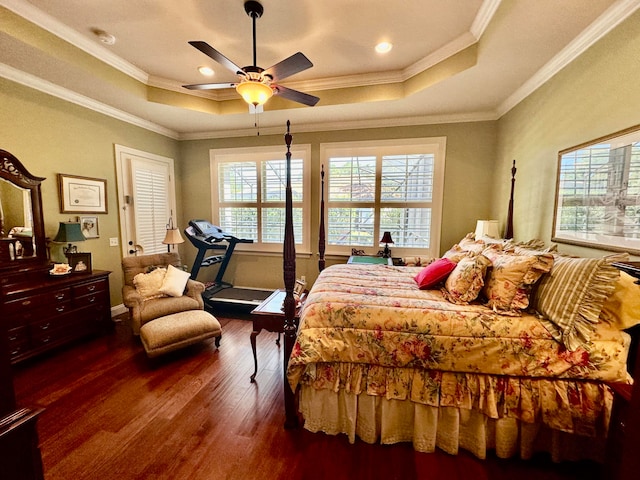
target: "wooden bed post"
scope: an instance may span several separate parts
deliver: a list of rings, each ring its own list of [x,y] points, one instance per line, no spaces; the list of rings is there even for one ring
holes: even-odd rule
[[[295,396],[287,379],[287,366],[296,337],[297,327],[295,316],[296,303],[293,295],[296,273],[296,256],[293,224],[291,174],[291,154],[290,149],[292,138],[290,131],[290,122],[288,119],[285,140],[287,149],[286,156],[286,187],[285,220],[283,255],[283,274],[286,293],[284,303],[284,361],[283,366],[284,380],[285,428],[295,428],[298,424],[295,402]]]
[[[514,191],[516,170],[516,162],[514,158],[513,163],[511,170],[511,190],[509,203],[505,234],[504,237],[506,239],[513,239],[513,223]]]
[[[319,247],[319,258],[318,267],[320,272],[324,271],[325,265],[325,229],[324,212],[325,208],[324,199],[324,178],[325,174],[324,169],[324,164],[321,167],[321,191],[320,214],[319,237],[318,249]]]

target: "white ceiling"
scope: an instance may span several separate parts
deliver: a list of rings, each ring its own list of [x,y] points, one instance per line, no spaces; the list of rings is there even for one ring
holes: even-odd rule
[[[265,13],[257,22],[257,64],[265,68],[301,50],[315,66],[283,81],[283,85],[320,96],[320,102],[314,107],[305,107],[283,99],[271,99],[258,119],[261,133],[279,133],[288,118],[296,131],[490,119],[501,116],[640,6],[640,0],[261,0]],[[233,89],[195,92],[182,88],[183,83],[234,82],[238,78],[188,44],[188,40],[203,40],[240,66],[252,64],[252,20],[244,13],[243,0],[107,0],[0,0],[0,5],[79,48],[70,49],[61,42],[32,40],[24,28],[3,28],[0,34],[0,75],[175,138],[195,138],[252,134],[255,120]],[[114,46],[105,46],[93,32],[97,28],[117,37]],[[393,43],[393,50],[384,56],[374,53],[374,45],[383,39]],[[217,74],[210,80],[196,72],[199,65],[212,66]],[[455,54],[465,55],[461,65],[453,63]],[[87,53],[104,62],[88,61]]]

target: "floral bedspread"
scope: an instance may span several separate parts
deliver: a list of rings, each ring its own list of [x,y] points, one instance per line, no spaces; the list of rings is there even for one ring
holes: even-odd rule
[[[611,393],[603,382],[629,382],[626,366],[628,336],[601,324],[587,347],[570,352],[553,339],[536,316],[526,313],[519,317],[501,315],[480,304],[459,305],[448,302],[439,290],[419,290],[413,278],[420,268],[373,265],[335,265],[324,270],[315,282],[301,313],[298,334],[288,366],[288,378],[293,390],[301,383],[320,388],[383,396],[390,399],[407,399],[429,405],[446,405],[478,409],[494,418],[506,415],[530,422],[547,412],[549,423],[556,428],[587,433],[594,428],[593,422],[573,419],[571,408],[563,413],[563,407],[575,407],[580,418],[588,410],[594,417],[610,409]]]

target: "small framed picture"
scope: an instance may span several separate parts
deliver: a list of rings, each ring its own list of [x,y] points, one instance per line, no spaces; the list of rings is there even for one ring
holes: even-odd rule
[[[95,238],[99,238],[98,216],[80,216],[79,221],[81,228],[82,234],[88,239]]]
[[[72,269],[71,271],[75,274],[90,273],[92,272],[91,253],[87,252],[80,252],[78,253],[68,253],[67,257],[69,264]]]

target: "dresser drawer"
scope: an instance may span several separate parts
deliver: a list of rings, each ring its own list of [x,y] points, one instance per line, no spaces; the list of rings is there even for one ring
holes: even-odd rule
[[[97,280],[99,281],[90,282],[74,286],[73,289],[74,297],[79,297],[100,292],[106,291],[108,288],[108,282],[105,280]]]
[[[44,306],[52,306],[56,304],[69,301],[72,297],[72,292],[70,287],[62,289],[40,293],[38,294],[20,297],[13,299],[9,299],[4,305],[5,312],[9,314],[14,313],[19,313],[29,309],[37,309]]]
[[[7,332],[9,354],[11,358],[17,357],[28,350],[29,346],[29,332],[28,327],[24,326],[20,326],[22,327],[10,328]]]
[[[37,347],[56,342],[60,340],[74,335],[74,321],[75,317],[72,313],[61,317],[47,319],[32,323],[29,327],[29,334],[32,347]]]

